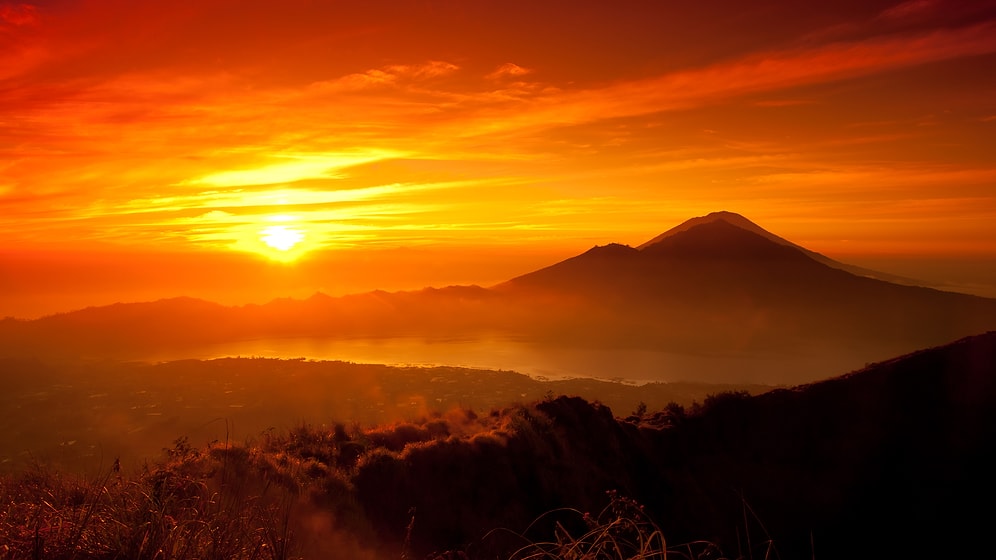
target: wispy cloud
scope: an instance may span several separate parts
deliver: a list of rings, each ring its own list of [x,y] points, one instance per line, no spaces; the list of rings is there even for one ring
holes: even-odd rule
[[[653,78],[622,82],[602,88],[579,91],[565,91],[539,97],[524,108],[516,108],[516,115],[506,119],[488,118],[488,123],[480,123],[480,129],[489,134],[506,127],[572,124],[702,106],[753,93],[783,90],[805,85],[828,82],[944,60],[996,52],[996,22],[898,37],[880,37],[857,41],[834,43],[814,48],[764,52],[701,68],[666,74]]]
[[[500,80],[510,78],[518,78],[531,73],[531,70],[510,62],[501,64],[492,72],[486,75],[486,78],[490,80]]]
[[[430,61],[421,64],[399,65],[391,65],[381,68],[371,69],[361,73],[355,73],[330,80],[316,82],[310,85],[310,90],[325,93],[348,92],[383,86],[399,86],[407,84],[416,83],[454,73],[460,69],[457,65],[442,61]]]
[[[878,18],[883,20],[900,21],[921,17],[940,7],[941,2],[934,0],[907,0],[886,9],[879,14]]]
[[[25,3],[12,3],[10,4],[0,4],[0,25],[7,25],[15,27],[30,26],[38,23],[38,19],[37,8],[33,5]]]
[[[882,10],[835,7],[819,31],[792,37],[794,10],[778,10],[777,33],[743,33],[734,51],[723,38],[698,44],[655,34],[638,37],[641,53],[577,33],[548,48],[551,34],[509,37],[441,27],[434,38],[436,20],[360,15],[312,3],[291,1],[277,13],[265,4],[247,6],[228,26],[217,25],[237,4],[193,3],[152,18],[166,3],[97,2],[88,4],[0,3],[0,206],[0,232],[8,238],[102,235],[123,240],[131,227],[152,239],[157,228],[182,241],[184,228],[200,228],[190,240],[224,239],[227,227],[255,228],[261,216],[289,208],[314,229],[324,220],[366,227],[469,231],[475,222],[485,229],[509,221],[515,228],[598,227],[599,214],[612,217],[601,228],[626,228],[717,204],[814,208],[839,191],[856,200],[888,199],[909,184],[908,196],[921,197],[931,184],[956,185],[967,199],[977,197],[980,181],[991,181],[979,137],[993,120],[991,107],[959,93],[975,87],[952,80],[943,91],[927,73],[938,62],[959,60],[952,71],[996,54],[996,21],[956,2],[909,0]],[[940,101],[951,101],[955,116],[944,117]],[[549,13],[549,22],[536,28],[556,29],[558,15]],[[119,26],[95,25],[116,16]],[[921,97],[904,95],[912,83]]]
[[[200,177],[184,181],[179,184],[185,185],[207,185],[223,187],[284,184],[305,180],[338,178],[342,169],[384,159],[404,156],[399,152],[380,150],[366,150],[362,152],[348,153],[304,154],[280,155],[275,159],[290,160],[280,163],[269,163],[255,168],[216,172]]]

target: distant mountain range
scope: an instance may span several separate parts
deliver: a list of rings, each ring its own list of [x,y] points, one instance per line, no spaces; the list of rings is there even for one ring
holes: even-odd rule
[[[845,265],[796,245],[769,232],[736,213],[718,212],[690,220],[637,247],[615,244],[597,246],[580,255],[492,287],[456,286],[390,293],[380,291],[336,298],[317,294],[305,300],[278,299],[263,305],[228,307],[188,298],[90,308],[29,321],[10,319],[0,321],[0,356],[75,357],[141,357],[155,350],[193,348],[203,344],[286,337],[344,338],[505,336],[542,345],[634,349],[750,360],[784,360],[784,368],[754,382],[790,383],[814,380],[891,357],[996,328],[996,300],[908,285],[911,281]],[[741,381],[735,371],[720,375],[725,381]],[[698,372],[682,372],[686,379],[695,379]],[[623,371],[605,375],[626,377]]]
[[[560,298],[579,302],[579,316],[598,314],[595,324],[605,336],[621,335],[623,339],[659,344],[678,350],[705,352],[760,353],[810,349],[865,353],[884,357],[946,342],[996,327],[996,300],[885,281],[880,274],[850,267],[801,248],[770,233],[737,214],[719,212],[691,220],[636,248],[615,244],[594,248],[576,257],[514,279],[494,289],[526,299]],[[584,329],[594,325],[588,321],[579,323]]]

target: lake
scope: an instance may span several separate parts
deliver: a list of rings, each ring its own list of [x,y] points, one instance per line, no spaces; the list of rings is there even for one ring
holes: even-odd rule
[[[246,341],[205,346],[183,351],[161,353],[146,357],[151,361],[167,361],[179,359],[210,359],[228,357],[258,357],[292,359],[299,358],[409,366],[456,366],[481,369],[516,371],[541,380],[585,377],[634,383],[688,381],[719,383],[779,383],[811,381],[845,373],[863,365],[850,363],[846,358],[828,361],[825,356],[777,356],[697,355],[662,351],[546,345],[504,338],[436,339],[399,337],[395,338],[361,339],[283,338]]]

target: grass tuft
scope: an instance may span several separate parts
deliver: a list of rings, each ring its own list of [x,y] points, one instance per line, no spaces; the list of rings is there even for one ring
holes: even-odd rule
[[[508,560],[664,560],[668,558],[690,560],[722,560],[726,558],[716,544],[706,541],[696,541],[670,547],[662,530],[649,516],[642,505],[630,498],[619,495],[616,491],[608,491],[609,503],[597,516],[571,508],[558,509],[545,513],[534,521],[523,534],[514,535],[527,543],[508,555]],[[552,540],[531,540],[528,535],[538,527],[545,527],[552,531]],[[508,533],[507,529],[490,533],[485,537],[484,542],[499,532]]]
[[[0,559],[83,559],[126,558],[138,560],[234,559],[241,560],[289,560],[294,558],[289,530],[286,520],[289,513],[287,497],[246,490],[237,474],[238,465],[215,448],[202,455],[179,441],[164,464],[147,468],[136,477],[126,479],[111,469],[92,479],[68,475],[36,466],[18,477],[0,477]]]

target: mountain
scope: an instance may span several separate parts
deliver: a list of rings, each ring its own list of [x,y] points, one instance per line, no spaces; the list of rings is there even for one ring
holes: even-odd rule
[[[187,360],[155,365],[88,362],[57,371],[38,363],[0,364],[0,371],[19,371],[20,384],[0,393],[6,414],[3,447],[36,449],[37,439],[62,441],[60,457],[72,447],[104,458],[93,479],[53,470],[33,454],[22,476],[1,478],[5,513],[0,539],[12,552],[6,558],[108,558],[108,546],[132,546],[135,558],[151,544],[188,543],[197,557],[238,557],[241,550],[290,549],[300,558],[662,558],[667,555],[685,558],[991,558],[996,486],[996,331],[894,359],[821,382],[751,396],[745,392],[713,393],[698,403],[636,413],[622,420],[603,402],[568,396],[526,397],[507,372],[384,367],[299,360]],[[166,434],[183,433],[158,461],[147,461],[137,470],[107,466],[120,437],[153,448]],[[376,410],[400,419],[372,426],[354,420]],[[471,393],[500,400],[496,407],[470,409]],[[89,495],[100,511],[89,523],[79,508]],[[437,395],[443,400],[427,409],[416,395]],[[56,530],[67,526],[86,531],[88,547],[80,547],[79,531]],[[219,437],[205,448],[191,447],[213,435]],[[229,436],[230,425],[251,437]],[[219,542],[232,554],[215,554]],[[283,427],[258,431],[248,425]]]
[[[698,225],[719,221],[723,221],[742,229],[755,233],[773,242],[797,249],[816,261],[831,267],[846,271],[856,275],[877,279],[899,284],[907,285],[922,286],[923,282],[913,279],[856,266],[840,262],[814,251],[805,248],[765,230],[742,215],[727,211],[717,211],[701,217],[692,218],[637,247],[643,249],[674,235],[680,233]]]
[[[672,350],[747,356],[807,354],[841,358],[854,365],[908,352],[996,328],[996,300],[892,283],[847,272],[768,232],[736,214],[718,213],[689,221],[636,248],[619,245],[596,247],[575,257],[506,282],[494,289],[521,299],[557,299],[575,304],[581,325],[598,324],[598,331],[606,340],[625,340]]]
[[[944,323],[959,323],[962,318],[969,334],[985,330],[989,317],[972,309],[987,310],[996,302],[990,299],[892,283],[850,273],[838,266],[831,266],[810,252],[765,231],[742,216],[725,212],[690,220],[636,248],[620,245],[597,246],[580,255],[537,271],[520,276],[496,287],[498,291],[513,294],[584,294],[590,301],[611,300],[633,304],[626,313],[643,313],[649,307],[657,311],[670,308],[699,315],[704,309],[732,312],[749,308],[762,315],[792,307],[801,312],[848,311],[867,316],[871,311],[909,319],[925,311],[954,314]]]
[[[847,271],[844,266],[782,239],[737,214],[720,212],[688,221],[635,248],[617,244],[596,247],[574,257],[492,287],[456,286],[390,293],[380,291],[341,297],[318,294],[305,300],[280,299],[267,304],[227,307],[187,298],[93,308],[30,321],[0,320],[0,355],[147,359],[168,348],[170,356],[215,344],[294,337],[334,340],[404,337],[510,339],[553,350],[564,348],[629,352],[655,360],[665,356],[681,356],[681,360],[662,360],[660,379],[716,382],[797,383],[818,379],[891,357],[996,328],[996,300],[894,283]],[[618,371],[605,371],[601,377],[627,377],[621,361]]]
[[[419,291],[390,293],[379,291],[333,298],[319,292],[304,300],[282,298],[260,305],[254,304],[230,307],[188,297],[170,298],[152,302],[122,303],[53,315],[34,320],[0,319],[0,356],[23,357],[27,355],[49,359],[104,358],[146,359],[163,353],[173,356],[184,350],[234,342],[286,338],[376,338],[410,336],[454,336],[468,329],[473,330],[489,322],[486,317],[492,297],[488,290],[474,286],[456,286],[441,289],[427,288]]]
[[[524,285],[554,281],[558,274],[568,277],[574,275],[579,282],[584,282],[587,276],[596,277],[600,274],[594,269],[603,266],[625,266],[619,274],[629,271],[627,259],[634,263],[641,255],[656,255],[663,258],[704,260],[709,259],[716,261],[723,259],[737,261],[754,258],[765,259],[779,255],[786,259],[795,259],[801,263],[800,255],[831,268],[849,272],[855,276],[871,278],[907,285],[917,285],[914,280],[844,264],[804,248],[767,231],[739,214],[724,211],[690,219],[635,248],[624,245],[614,244],[595,247],[583,254],[558,264],[512,279],[507,285]],[[643,259],[641,273],[645,273],[650,259]],[[604,259],[614,259],[610,263]]]

